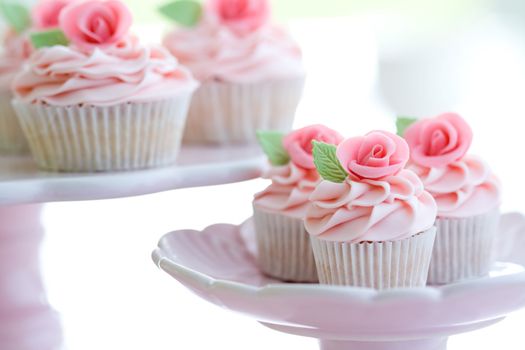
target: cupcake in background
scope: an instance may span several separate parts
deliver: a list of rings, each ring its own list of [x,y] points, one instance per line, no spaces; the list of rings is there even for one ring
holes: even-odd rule
[[[422,182],[415,173],[404,168],[409,158],[409,148],[405,141],[399,136],[384,131],[375,131],[364,136],[347,139],[337,146],[315,143],[313,154],[317,170],[324,180],[319,183],[309,197],[310,205],[306,213],[305,226],[310,236],[320,282],[324,284],[343,285],[381,289],[425,286],[436,232],[434,225],[437,211],[435,200],[424,190]]]
[[[31,47],[27,38],[24,34],[18,34],[11,30],[7,34],[4,42],[2,55],[0,57],[0,153],[5,154],[18,154],[25,153],[29,150],[27,142],[22,130],[17,119],[16,114],[11,104],[13,94],[11,91],[11,84],[15,76],[22,68],[25,61],[30,55]]]
[[[411,149],[410,169],[414,170],[422,180],[426,190],[431,193],[437,202],[438,214],[436,223],[437,233],[428,281],[431,284],[444,284],[487,275],[492,263],[492,249],[499,222],[500,184],[488,165],[478,157],[467,154],[473,135],[470,127],[458,114],[446,113],[439,116],[414,122],[403,133]]]
[[[276,130],[287,132],[291,129],[297,106],[301,98],[305,78],[301,50],[284,29],[270,22],[271,12],[269,0],[208,0],[203,3],[188,1],[176,1],[160,9],[164,14],[184,25],[175,29],[164,38],[164,44],[183,64],[187,66],[202,84],[193,97],[184,138],[186,142],[223,144],[232,143],[247,143],[256,141],[256,130]],[[181,17],[181,13],[192,14],[191,18]]]
[[[321,125],[312,125],[292,132],[287,135],[277,132],[259,132],[259,137],[261,145],[270,159],[271,166],[264,177],[273,181],[264,191],[256,194],[253,202],[254,218],[258,249],[258,262],[261,269],[265,274],[282,280],[294,282],[318,282],[314,259],[311,249],[309,237],[304,228],[303,220],[308,204],[308,198],[320,180],[313,161],[312,150],[312,141],[315,140],[337,145],[342,139],[338,132]]]
[[[129,31],[132,21],[131,13],[121,1],[78,1],[71,3],[61,10],[57,28],[31,34],[31,40],[36,50],[29,59],[24,70],[15,77],[12,87],[15,97],[13,104],[33,155],[40,168],[51,171],[86,172],[130,170],[168,165],[175,162],[179,150],[190,98],[198,84],[189,71],[185,68],[164,48],[143,46]]]
[[[0,7],[0,12],[10,27],[4,41],[3,53],[0,59],[0,152],[10,154],[26,153],[29,149],[25,136],[20,126],[11,102],[13,96],[11,85],[15,77],[22,69],[34,49],[30,40],[30,32],[45,30],[57,27],[60,13],[64,7],[75,0],[40,0],[31,10],[20,4],[3,2]]]

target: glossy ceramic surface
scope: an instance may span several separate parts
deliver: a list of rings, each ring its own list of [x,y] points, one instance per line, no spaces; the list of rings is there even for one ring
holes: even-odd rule
[[[247,180],[258,177],[266,163],[265,157],[261,154],[258,146],[239,145],[223,147],[203,146],[183,146],[177,165],[169,167],[138,171],[112,173],[82,174],[51,173],[39,171],[30,157],[18,157],[0,156],[0,205],[9,204],[62,201],[107,199],[146,194],[182,188],[223,184]]]
[[[204,299],[227,309],[245,314],[276,330],[321,339],[321,348],[327,350],[338,349],[445,349],[447,336],[477,329],[497,322],[511,312],[525,306],[525,253],[525,216],[514,213],[503,216],[495,254],[498,261],[494,266],[489,277],[466,281],[447,286],[381,291],[361,288],[280,283],[261,274],[255,263],[254,255],[256,251],[252,221],[248,220],[241,226],[222,224],[211,226],[201,232],[189,230],[172,232],[163,237],[153,255],[154,262],[164,271]]]

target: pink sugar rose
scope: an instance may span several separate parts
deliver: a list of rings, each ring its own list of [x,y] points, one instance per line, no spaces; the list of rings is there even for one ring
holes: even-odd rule
[[[426,167],[443,167],[462,158],[468,150],[471,144],[473,135],[469,126],[459,115],[452,113],[446,113],[433,118],[420,120],[411,125],[405,132],[404,136],[410,147],[412,160],[415,164]]]
[[[42,0],[33,8],[32,13],[32,18],[33,24],[36,29],[42,30],[44,29],[55,28],[59,26],[59,16],[61,12],[67,5],[74,0]]]
[[[69,5],[61,12],[59,20],[60,26],[68,39],[79,48],[89,50],[98,47],[104,48],[112,45],[122,40],[127,34],[132,23],[132,16],[128,8],[121,1],[112,0],[108,1],[85,1]]]
[[[258,29],[269,21],[271,11],[269,1],[267,0],[209,0],[210,9],[216,14],[220,22],[229,27],[238,34],[243,34],[250,33]]]
[[[335,145],[338,145],[344,138],[337,132],[329,128],[322,125],[312,125],[294,131],[286,136],[283,141],[283,145],[289,154],[293,163],[305,169],[315,169],[312,152],[313,150],[313,145],[312,141],[317,141]]]
[[[404,139],[394,134],[383,131],[373,131],[364,136],[351,138],[348,139],[339,144],[336,154],[338,159],[345,170],[351,174],[361,179],[379,179],[396,174],[404,168],[409,159],[409,147]]]

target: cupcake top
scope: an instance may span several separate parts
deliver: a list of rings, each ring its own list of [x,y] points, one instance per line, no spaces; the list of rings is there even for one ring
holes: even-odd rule
[[[57,28],[60,13],[67,5],[79,0],[41,0],[30,10],[22,5],[14,3],[5,3],[0,9],[0,13],[10,27],[4,41],[4,50],[0,60],[0,86],[4,86],[9,89],[13,79],[22,68],[26,61],[31,55],[34,49],[30,39],[30,34],[36,31],[40,31]]]
[[[406,129],[404,136],[411,149],[411,157],[409,168],[415,171],[421,178],[426,190],[434,196],[438,207],[438,216],[443,217],[459,218],[485,214],[499,206],[501,194],[500,184],[488,165],[480,158],[467,154],[473,136],[471,128],[459,115],[452,113],[446,113],[433,118],[424,119],[415,122]]]
[[[407,143],[399,136],[383,131],[374,131],[364,136],[351,138],[342,142],[336,147],[322,143],[315,143],[313,155],[317,170],[323,179],[309,197],[310,204],[307,210],[305,221],[305,227],[310,234],[324,240],[354,243],[376,241],[390,241],[408,238],[432,227],[435,221],[437,210],[436,203],[430,194],[424,190],[422,182],[415,173],[404,168],[409,158],[409,149]]]
[[[315,140],[337,145],[342,140],[342,136],[337,132],[322,125],[312,125],[292,132],[285,136],[277,132],[259,132],[258,137],[264,150],[268,156],[272,165],[263,177],[273,181],[266,189],[255,195],[254,205],[275,213],[279,213],[298,218],[304,217],[308,203],[308,198],[321,179],[314,165],[312,153],[313,146],[311,141]]]
[[[15,78],[12,87],[17,98],[28,103],[44,103],[56,106],[63,106],[84,104],[98,106],[103,106],[129,102],[148,102],[172,97],[184,93],[191,93],[198,85],[188,70],[179,64],[177,60],[163,48],[143,46],[129,31],[132,21],[131,13],[121,1],[73,1],[59,12],[58,28],[45,32],[31,34],[31,38],[34,46],[39,48],[31,55],[24,70]]]
[[[284,29],[274,25],[270,21],[270,6],[268,0],[208,0],[202,7],[202,13],[193,27],[179,28],[168,34],[164,40],[164,44],[183,64],[187,65],[199,81],[217,81],[237,83],[257,83],[263,81],[298,78],[303,77],[305,73],[302,64],[302,57],[301,50]]]

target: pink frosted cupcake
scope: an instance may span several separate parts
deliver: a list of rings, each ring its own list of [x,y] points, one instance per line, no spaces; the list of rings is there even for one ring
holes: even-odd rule
[[[420,120],[409,126],[404,135],[411,149],[411,168],[420,176],[426,189],[434,196],[438,207],[438,215],[436,223],[437,235],[429,275],[429,284],[443,284],[486,275],[491,267],[492,248],[499,221],[500,185],[489,166],[480,158],[466,154],[472,141],[472,131],[466,122],[457,114],[447,113],[434,118]]]
[[[320,143],[314,145],[314,160],[318,171],[324,180],[319,183],[309,197],[310,205],[306,213],[305,226],[310,236],[320,281],[324,284],[346,285],[381,289],[425,286],[436,232],[434,225],[437,210],[435,201],[430,194],[423,189],[423,184],[415,173],[404,168],[409,158],[409,147],[402,138],[388,132],[374,131],[363,137],[349,138],[337,147]]]
[[[165,49],[141,45],[137,39],[128,33],[132,20],[130,12],[121,1],[80,1],[69,5],[61,11],[58,29],[42,33],[33,33],[31,38],[36,47],[40,47],[30,58],[24,71],[15,78],[13,85],[15,97],[13,103],[35,159],[42,169],[54,171],[87,172],[129,170],[174,164],[179,149],[190,99],[198,84],[187,70]]]
[[[166,36],[164,44],[181,62],[187,66],[202,84],[195,94],[190,109],[185,137],[185,141],[197,143],[242,143],[256,140],[256,130],[277,130],[286,132],[291,129],[296,109],[302,94],[305,74],[302,62],[301,50],[285,31],[270,22],[270,6],[268,0],[207,0],[202,9],[202,13],[194,27],[178,28]]]
[[[12,31],[7,34],[4,44],[4,51],[0,59],[0,152],[6,154],[14,154],[28,152],[28,147],[27,142],[17,119],[16,114],[12,107],[11,102],[13,95],[11,91],[11,84],[15,76],[21,69],[25,60],[29,57],[31,47],[25,35],[19,35]]]
[[[0,152],[6,154],[11,154],[24,153],[28,151],[28,146],[24,135],[21,129],[15,113],[12,107],[11,102],[13,95],[11,91],[11,84],[15,76],[21,69],[26,59],[30,56],[32,49],[28,35],[28,30],[31,25],[29,10],[22,5],[13,3],[3,3],[0,9],[0,13],[4,21],[8,24],[9,28],[4,40],[3,47],[3,51],[0,57]]]
[[[13,96],[11,85],[15,77],[21,70],[34,49],[30,41],[30,32],[52,29],[58,27],[58,18],[63,8],[74,0],[40,0],[30,12],[25,6],[14,3],[4,3],[0,11],[10,27],[4,43],[4,51],[0,60],[0,152],[7,153],[26,153],[29,149],[27,142],[16,116],[11,103]]]
[[[255,195],[253,204],[255,225],[258,247],[258,260],[261,270],[268,275],[287,281],[300,282],[318,282],[317,273],[308,235],[305,231],[303,221],[308,204],[308,197],[321,179],[315,168],[312,155],[312,140],[322,141],[331,144],[338,144],[343,138],[336,132],[321,125],[313,125],[292,132],[286,136],[279,133],[258,133],[263,148],[268,155],[272,165],[265,176],[273,182],[263,191]]]

